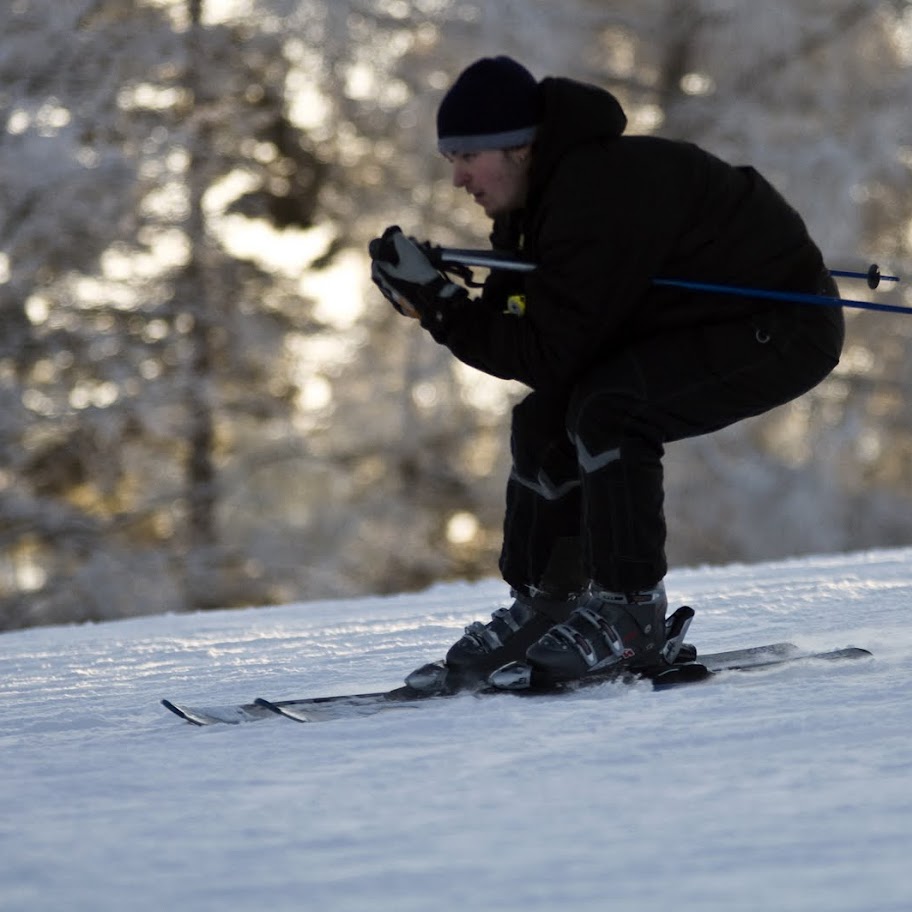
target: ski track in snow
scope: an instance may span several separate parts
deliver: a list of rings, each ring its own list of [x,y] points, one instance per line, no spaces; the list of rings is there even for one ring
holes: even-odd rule
[[[810,649],[857,645],[875,651],[876,660],[751,672],[665,693],[611,684],[555,699],[458,698],[416,708],[397,708],[374,716],[310,726],[277,719],[241,726],[191,727],[160,707],[161,697],[201,705],[395,687],[409,669],[441,655],[466,624],[509,600],[501,582],[440,585],[425,593],[248,610],[142,618],[96,625],[34,629],[0,636],[0,911],[17,912],[125,910],[302,910],[380,912],[649,909],[803,912],[908,912],[912,907],[912,785],[909,656],[912,645],[912,549],[671,572],[667,581],[671,601],[698,609],[690,637],[705,652],[786,639]]]

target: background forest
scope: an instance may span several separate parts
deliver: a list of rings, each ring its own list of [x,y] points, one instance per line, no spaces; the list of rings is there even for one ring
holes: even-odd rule
[[[616,93],[629,113],[632,131],[690,139],[733,162],[758,166],[803,214],[833,268],[865,268],[871,260],[902,276],[912,271],[912,1],[890,0],[259,0],[6,0],[0,14],[0,630],[36,624],[404,590],[442,579],[496,574],[510,405],[523,390],[464,369],[411,323],[398,318],[368,282],[365,243],[391,222],[444,245],[485,246],[488,227],[467,196],[450,188],[445,164],[434,151],[434,111],[445,87],[468,62],[484,54],[509,52],[540,77],[556,73],[598,83]],[[677,566],[912,542],[912,317],[850,311],[847,351],[837,374],[800,402],[717,435],[668,448],[669,560]],[[912,305],[909,284],[875,294],[849,281],[843,295]]]

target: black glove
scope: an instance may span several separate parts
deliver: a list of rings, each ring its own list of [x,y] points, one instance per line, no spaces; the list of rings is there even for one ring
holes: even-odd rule
[[[453,282],[436,268],[422,248],[413,239],[406,237],[398,226],[391,226],[385,230],[382,236],[371,241],[369,248],[372,264],[371,278],[380,290],[399,312],[403,313],[401,300],[407,302],[418,314],[421,324],[439,342],[444,340],[448,332],[449,321],[456,309],[469,298],[466,290]]]

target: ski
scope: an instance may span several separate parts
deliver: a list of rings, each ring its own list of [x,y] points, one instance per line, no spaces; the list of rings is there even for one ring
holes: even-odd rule
[[[778,656],[768,655],[757,655],[754,659],[746,661],[734,660],[726,660],[709,664],[706,659],[702,660],[707,672],[701,676],[688,673],[690,665],[700,665],[700,661],[672,667],[651,679],[654,689],[658,690],[708,679],[726,671],[745,672],[759,671],[789,665],[818,662],[833,662],[866,658],[871,658],[873,654],[868,650],[852,646],[837,649],[812,652],[802,652],[796,649]]]
[[[167,699],[162,699],[161,704],[176,715],[195,726],[206,726],[218,724],[235,724],[256,721],[266,718],[274,717],[273,713],[269,710],[252,703],[248,704],[196,707],[174,702]]]
[[[631,674],[621,678],[609,674],[602,676],[598,675],[548,688],[506,691],[486,687],[480,690],[459,690],[452,692],[421,692],[407,685],[386,691],[274,701],[261,698],[251,703],[230,705],[197,707],[168,700],[160,701],[167,709],[193,725],[237,724],[282,716],[300,722],[315,722],[358,717],[404,708],[413,708],[428,701],[444,699],[462,694],[484,696],[507,694],[530,697],[562,694],[618,680],[629,682],[643,680]],[[818,660],[842,660],[871,656],[870,652],[856,647],[820,652],[807,653],[790,643],[776,643],[766,645],[726,651],[700,656],[697,661],[670,666],[668,670],[652,679],[653,688],[661,690],[705,680],[725,671],[746,671],[775,667],[788,663]]]
[[[410,709],[428,701],[462,695],[470,695],[480,698],[508,695],[529,698],[554,697],[613,682],[627,684],[649,680],[656,691],[705,681],[724,671],[751,671],[816,660],[831,661],[869,657],[871,652],[855,647],[812,653],[802,653],[790,644],[779,644],[788,648],[772,652],[766,647],[709,655],[697,661],[675,665],[649,679],[633,674],[616,674],[594,675],[581,679],[552,685],[513,690],[490,687],[446,693],[421,693],[406,687],[389,692],[352,697],[307,699],[276,702],[259,697],[255,702],[255,706],[297,722],[310,723],[365,716],[396,709]]]

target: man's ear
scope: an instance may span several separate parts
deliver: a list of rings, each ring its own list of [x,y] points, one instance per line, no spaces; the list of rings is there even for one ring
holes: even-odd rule
[[[517,147],[514,151],[515,156],[517,161],[521,162],[525,162],[529,160],[532,148],[530,144],[525,146]]]

